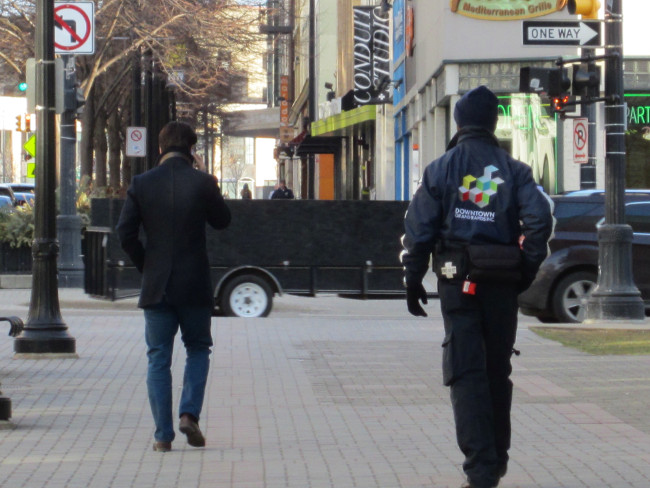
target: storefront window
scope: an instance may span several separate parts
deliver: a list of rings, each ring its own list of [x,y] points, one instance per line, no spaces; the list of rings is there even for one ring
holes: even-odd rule
[[[626,188],[650,188],[650,94],[639,94],[637,95],[626,95],[625,100],[627,104],[626,156],[627,154],[626,177]]]
[[[557,135],[555,115],[551,113],[549,105],[543,103],[538,95],[514,94],[499,97],[499,119],[496,134],[502,147],[506,149],[515,158],[531,166],[535,180],[544,187],[545,191],[551,194],[557,193],[557,152],[556,139]]]

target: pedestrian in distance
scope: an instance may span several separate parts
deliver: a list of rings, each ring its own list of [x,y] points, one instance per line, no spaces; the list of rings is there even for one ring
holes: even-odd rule
[[[285,179],[281,179],[279,186],[272,194],[271,199],[294,199],[294,195],[291,189],[287,188]]]
[[[194,130],[186,123],[170,122],[161,129],[159,137],[161,153],[156,167],[133,178],[117,227],[122,247],[142,276],[141,290],[138,306],[144,309],[145,333],[148,360],[147,383],[148,395],[155,425],[153,450],[163,452],[169,451],[175,437],[172,412],[172,381],[171,368],[174,339],[179,327],[186,352],[186,361],[179,410],[179,429],[192,447],[205,446],[205,439],[199,427],[199,422],[209,367],[209,357],[213,343],[210,330],[213,305],[212,287],[206,244],[206,223],[219,230],[229,226],[231,217],[214,176],[193,168],[194,160],[190,149],[198,141]],[[142,229],[145,237],[142,241],[138,234]]]
[[[249,188],[247,183],[244,183],[243,187],[240,193],[241,198],[244,199],[252,199],[252,193],[250,189]]]
[[[548,200],[538,189],[529,166],[512,158],[500,147],[494,135],[498,118],[498,99],[488,88],[481,86],[465,94],[456,104],[453,115],[459,128],[443,156],[433,162],[425,169],[422,180],[409,205],[405,218],[402,260],[404,266],[408,311],[415,316],[427,316],[420,303],[427,304],[427,296],[422,281],[432,255],[445,331],[443,346],[443,383],[449,386],[458,444],[465,457],[463,468],[468,480],[461,486],[467,488],[496,487],[507,471],[511,434],[510,413],[512,400],[511,361],[516,335],[518,306],[516,297],[530,285],[547,253],[547,242],[552,232],[552,215]]]

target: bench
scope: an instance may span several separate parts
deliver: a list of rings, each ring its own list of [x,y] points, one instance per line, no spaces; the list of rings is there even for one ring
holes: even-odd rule
[[[9,336],[12,337],[16,337],[23,331],[24,327],[23,321],[19,317],[13,316],[9,316],[7,317],[0,317],[0,321],[6,321],[10,323]],[[7,397],[3,396],[0,390],[0,422],[7,421],[11,418],[11,400]]]

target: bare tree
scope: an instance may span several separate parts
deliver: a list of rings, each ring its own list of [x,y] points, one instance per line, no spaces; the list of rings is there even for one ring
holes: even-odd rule
[[[111,149],[109,160],[110,184],[115,185],[121,179],[113,174],[117,169],[115,143],[124,140],[124,114],[130,112],[130,66],[135,52],[150,51],[162,73],[175,83],[178,99],[184,105],[186,117],[193,117],[200,108],[209,106],[212,113],[219,114],[221,106],[232,99],[232,80],[247,70],[243,60],[255,50],[259,36],[256,28],[251,28],[262,14],[259,3],[233,0],[95,0],[95,23],[96,53],[91,56],[76,56],[77,73],[86,101],[82,121],[81,174],[92,177],[97,168],[97,185],[108,184],[103,167],[93,168],[93,160],[105,165],[107,149]],[[35,0],[0,0],[0,81],[24,78],[25,60],[34,54]],[[107,145],[105,131],[121,131],[119,136],[109,135]]]

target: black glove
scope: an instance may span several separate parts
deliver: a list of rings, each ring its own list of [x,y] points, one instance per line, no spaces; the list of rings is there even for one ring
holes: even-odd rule
[[[407,289],[406,293],[407,299],[407,306],[408,310],[412,315],[426,317],[427,314],[419,303],[420,299],[424,305],[428,303],[426,291],[422,284],[415,284],[407,285]]]

